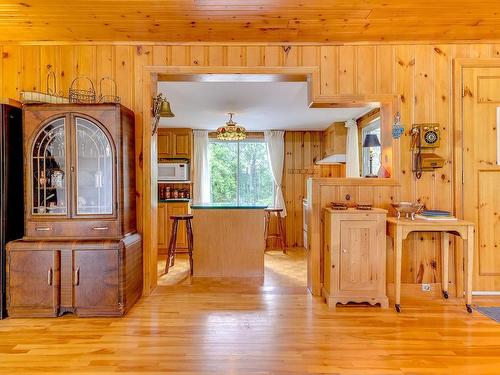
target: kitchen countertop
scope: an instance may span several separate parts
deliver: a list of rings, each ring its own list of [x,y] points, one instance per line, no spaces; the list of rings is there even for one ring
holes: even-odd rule
[[[196,203],[191,205],[192,210],[193,209],[262,209],[262,210],[268,207],[267,205],[241,205],[229,204],[207,203],[200,203],[196,204]]]

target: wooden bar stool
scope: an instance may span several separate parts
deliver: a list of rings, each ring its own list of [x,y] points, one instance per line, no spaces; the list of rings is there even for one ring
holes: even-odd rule
[[[286,247],[284,230],[283,219],[281,215],[284,209],[276,208],[266,208],[265,211],[265,252],[268,248],[268,239],[276,238],[279,240],[280,246],[284,254],[286,254]],[[278,233],[269,233],[269,227],[272,213],[275,213],[277,217],[277,227]]]
[[[189,255],[190,270],[190,274],[193,275],[193,238],[192,225],[191,221],[194,215],[187,214],[185,215],[175,215],[169,216],[173,221],[172,229],[170,239],[167,256],[167,259],[165,267],[165,273],[168,273],[169,267],[174,265],[176,251],[177,251],[176,245],[177,237],[178,223],[182,220],[186,221],[187,236],[188,244],[187,251]]]

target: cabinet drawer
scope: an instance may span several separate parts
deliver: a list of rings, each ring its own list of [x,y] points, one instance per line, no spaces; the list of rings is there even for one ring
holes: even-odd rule
[[[120,236],[119,227],[117,221],[98,221],[94,220],[90,221],[75,221],[61,222],[28,222],[26,229],[26,238],[51,238],[55,237],[60,238],[80,238],[91,239],[116,238]]]

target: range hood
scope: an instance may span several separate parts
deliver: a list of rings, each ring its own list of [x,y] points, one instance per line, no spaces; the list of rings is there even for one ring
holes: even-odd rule
[[[346,163],[346,154],[332,154],[334,155],[329,155],[315,163],[318,165],[337,164]]]

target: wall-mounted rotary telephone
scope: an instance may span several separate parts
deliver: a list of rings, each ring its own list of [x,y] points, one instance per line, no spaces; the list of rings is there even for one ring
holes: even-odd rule
[[[444,159],[434,153],[422,152],[422,149],[439,147],[440,143],[440,128],[438,123],[427,123],[425,124],[413,124],[411,131],[412,141],[411,146],[413,154],[413,171],[418,179],[420,179],[423,171],[430,171],[444,166]]]

